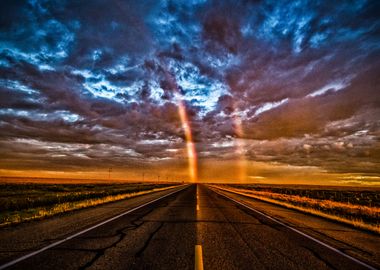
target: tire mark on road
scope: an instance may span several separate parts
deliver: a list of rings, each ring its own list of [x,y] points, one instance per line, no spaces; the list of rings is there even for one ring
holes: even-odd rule
[[[310,227],[296,226],[295,225],[284,220],[279,216],[273,216],[276,218],[280,220],[285,224],[292,227],[303,230],[307,229],[306,230],[315,234],[319,236],[319,238],[325,239],[339,250],[343,251],[346,250],[350,250],[351,252],[355,252],[365,257],[373,257],[374,254],[359,247],[350,244],[343,241],[330,236],[327,234]],[[269,226],[274,229],[279,231],[281,230],[281,226],[277,226],[277,224],[273,224],[267,223],[265,219],[264,218],[260,220],[259,221],[259,222]],[[242,207],[243,206],[238,205],[238,208],[242,210],[246,213],[251,215],[252,216],[257,218],[254,213],[253,213],[246,208]],[[256,199],[250,197],[246,197],[251,201],[255,201]],[[271,205],[273,203],[267,202]],[[223,197],[223,198],[227,200],[228,199]],[[259,200],[258,200],[256,201],[263,202]],[[274,204],[272,205],[279,206],[275,204]],[[262,216],[256,215],[260,217]]]
[[[333,245],[337,247],[337,249],[338,249],[342,251],[347,250],[355,252],[360,253],[364,256],[371,256],[371,258],[374,254],[371,252],[361,249],[361,248],[345,242],[343,241],[330,236],[329,235],[319,231],[317,231],[312,228],[310,228],[311,231],[316,234],[323,238],[323,237],[335,244]],[[343,245],[343,247],[339,247],[339,245],[335,243],[340,243],[338,244]]]
[[[265,226],[273,229],[278,232],[283,233],[283,231],[280,226],[280,225],[275,224],[261,216],[257,215],[253,212],[246,208],[239,205],[235,205],[235,207],[243,212],[249,216],[250,216],[259,222],[261,224],[254,224],[257,226]],[[287,260],[297,266],[297,262],[291,258],[288,254],[284,252],[272,245],[271,244],[271,249],[275,254],[276,252],[279,254],[284,258],[288,259]],[[252,252],[253,252],[252,248],[250,246],[249,242],[247,242],[238,230],[235,225],[233,225],[234,228],[237,233],[240,237],[247,245]],[[260,240],[259,238],[255,238],[256,241],[262,245],[260,246],[264,246],[268,245],[268,243]],[[214,196],[218,196],[224,199],[228,202],[230,203],[231,201],[224,197],[219,195],[218,193],[213,192]],[[223,214],[228,221],[232,224],[236,224],[234,222],[230,222],[227,217]]]
[[[373,257],[374,255],[372,252],[365,250],[361,248],[345,242],[341,240],[335,238],[323,232],[317,230],[311,227],[295,226],[294,224],[290,223],[285,220],[280,216],[273,215],[276,218],[285,224],[292,227],[299,229],[308,229],[309,233],[311,232],[317,235],[323,239],[327,238],[327,242],[329,242],[339,250],[343,251],[344,250],[349,250],[352,252],[356,252],[360,254],[365,257]],[[238,196],[244,197],[246,200],[247,198],[251,201],[257,201],[262,203],[263,201],[258,199],[238,194]],[[274,203],[264,201],[265,204],[266,203],[279,207],[282,207]],[[305,213],[296,209],[291,209],[293,210],[300,213],[305,214]],[[341,231],[346,232],[348,231],[340,230],[331,230],[334,231]],[[342,223],[336,221],[337,225]],[[343,247],[339,246],[343,244]],[[284,209],[289,209],[285,207]],[[329,220],[329,221],[334,222],[334,221]],[[272,228],[276,229],[275,227]]]
[[[213,189],[213,190],[221,196],[223,196],[238,204],[251,210],[256,213],[265,217],[269,219],[302,236],[334,252],[363,267],[367,269],[375,270],[376,268],[365,262],[346,253],[345,253],[338,249],[304,232],[290,225],[288,225],[281,221],[281,220],[271,216],[259,210],[253,208],[249,205],[233,198],[229,197],[228,196]]]
[[[241,234],[240,231],[238,231],[233,221],[232,223],[221,209],[220,207],[217,207],[217,204],[214,196],[216,196],[214,194],[210,194],[208,190],[207,189],[207,194],[211,200],[209,201],[218,211],[224,218],[227,222],[226,223],[230,225],[235,232],[243,242],[250,251],[254,258],[255,257],[259,263],[260,261],[260,256],[253,250],[251,246]],[[261,266],[265,269],[267,269],[264,264],[260,263]]]
[[[284,227],[268,220],[266,218],[259,215],[242,206],[238,205],[236,205],[236,207],[248,215],[258,220],[262,225],[267,226],[277,231],[282,232],[284,231]],[[337,269],[335,267],[328,262],[323,259],[318,253],[313,250],[302,245],[302,246],[312,253],[314,257],[321,261],[329,267],[333,269]],[[293,260],[285,253],[275,247],[271,246],[272,250],[276,251],[291,262],[297,265],[297,262]],[[261,241],[260,240],[260,239],[256,239],[257,241],[263,245],[267,245],[269,243],[265,243]],[[226,198],[222,196],[221,197],[223,198],[227,201],[232,202]],[[238,233],[242,239],[244,238]]]
[[[310,252],[315,257],[320,261],[322,262],[330,268],[336,270],[338,269],[326,260],[324,258],[323,259],[319,253],[308,247],[307,246],[301,245],[301,246]]]

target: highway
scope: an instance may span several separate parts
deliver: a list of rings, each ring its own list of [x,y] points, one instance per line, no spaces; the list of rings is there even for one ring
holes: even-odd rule
[[[236,197],[226,193],[222,194],[204,185],[192,185],[179,189],[140,204],[71,234],[47,241],[44,247],[32,248],[22,252],[18,258],[27,255],[19,261],[14,254],[11,260],[4,258],[0,269],[170,269],[376,269],[375,262],[364,263],[331,246],[322,239],[317,239],[292,227],[253,210],[238,201]]]

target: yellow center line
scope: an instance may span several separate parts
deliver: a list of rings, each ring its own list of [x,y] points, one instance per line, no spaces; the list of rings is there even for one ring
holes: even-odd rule
[[[197,201],[196,210],[199,211],[199,200],[198,189],[198,185],[197,188],[197,197],[196,195]]]
[[[202,246],[200,245],[195,245],[195,270],[203,270],[203,263]]]

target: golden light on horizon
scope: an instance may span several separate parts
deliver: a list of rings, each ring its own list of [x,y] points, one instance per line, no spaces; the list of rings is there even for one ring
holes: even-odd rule
[[[12,5],[5,4],[12,11],[5,19],[3,39],[5,45],[0,50],[0,177],[42,177],[164,182],[188,182],[285,183],[380,185],[380,94],[378,90],[380,63],[379,50],[380,39],[376,34],[380,27],[377,18],[371,15],[375,4],[346,5],[334,4],[332,9],[315,7],[306,1],[295,9],[280,3],[275,8],[246,1],[238,5],[223,1],[215,7],[202,1],[176,1],[150,5],[120,3],[100,20],[94,20],[95,12],[74,14],[66,4],[58,9],[54,5],[34,4],[31,14],[29,1],[10,1]],[[355,27],[348,27],[346,18],[359,13]],[[44,14],[45,8],[50,14],[62,13],[53,24]],[[323,21],[323,30],[314,27],[314,21]],[[29,38],[20,38],[14,29],[19,30]],[[285,23],[267,23],[282,17]],[[122,16],[122,12],[132,12],[130,16]]]

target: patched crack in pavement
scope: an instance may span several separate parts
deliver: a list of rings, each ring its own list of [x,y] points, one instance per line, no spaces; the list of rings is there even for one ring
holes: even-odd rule
[[[363,269],[363,266],[346,256],[337,256],[340,254],[303,236],[276,222],[222,196],[205,187],[191,186],[183,191],[151,204],[124,216],[107,222],[52,248],[17,264],[11,269],[78,269],[83,270],[91,268],[104,269],[194,269],[194,246],[200,244],[203,248],[203,260],[208,269],[251,269],[253,264],[258,269]],[[334,245],[340,246],[339,250],[350,253],[354,252],[371,255],[371,253],[360,250],[360,246],[355,247],[317,231],[310,227],[295,226],[284,221],[289,226],[301,229],[327,243],[335,241]],[[199,188],[200,200],[196,196],[195,190]],[[65,238],[57,238],[57,242]]]
[[[140,257],[146,249],[153,238],[163,226],[165,224],[162,222],[160,222],[160,225],[150,234],[148,238],[145,242],[143,246],[135,255],[135,257]]]
[[[129,231],[138,229],[138,228],[144,224],[144,221],[139,224],[135,224],[136,221],[135,220],[130,223],[134,224],[136,225],[134,226],[127,226],[124,228],[117,230],[116,234],[112,236],[108,236],[109,238],[117,236],[120,238],[110,245],[104,248],[99,249],[87,250],[88,251],[96,252],[96,253],[92,260],[91,260],[83,266],[78,269],[82,270],[86,269],[92,266],[98,259],[104,255],[107,250],[117,246],[117,244],[124,240],[127,234],[125,231]]]
[[[170,202],[163,202],[158,207],[150,209],[140,214],[134,219],[126,226],[117,230],[116,230],[115,234],[109,235],[90,237],[92,236],[82,237],[82,239],[94,240],[99,239],[105,239],[109,238],[118,237],[118,239],[111,244],[105,247],[101,248],[88,249],[84,248],[83,249],[79,248],[55,248],[55,250],[83,251],[95,253],[94,257],[90,260],[84,265],[78,268],[80,270],[84,270],[89,268],[100,258],[105,254],[107,250],[116,247],[119,243],[123,241],[127,235],[127,232],[138,229],[140,227],[150,221],[145,221],[143,218],[150,214],[154,211],[159,208],[163,208],[168,206]],[[148,244],[145,242],[143,249],[145,249]],[[153,233],[153,235],[158,231],[156,229]],[[152,236],[147,240],[149,241],[154,236]],[[162,224],[159,225],[162,227]]]

